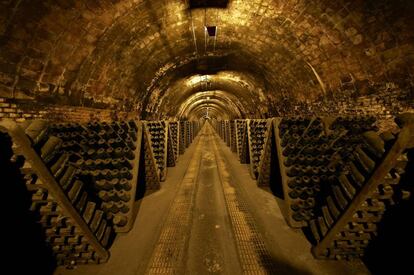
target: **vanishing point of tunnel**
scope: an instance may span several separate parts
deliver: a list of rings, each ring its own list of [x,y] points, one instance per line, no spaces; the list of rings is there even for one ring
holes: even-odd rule
[[[71,275],[208,274],[313,274],[317,275],[382,274],[412,274],[414,188],[414,0],[0,0],[0,183],[2,197],[2,274]]]

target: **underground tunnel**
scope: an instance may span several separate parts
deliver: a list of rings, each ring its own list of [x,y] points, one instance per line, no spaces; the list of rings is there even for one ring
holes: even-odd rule
[[[406,274],[413,270],[409,250],[414,247],[414,228],[410,219],[414,208],[414,1],[407,0],[97,0],[0,0],[0,171],[4,208],[4,270],[16,274],[73,275],[204,274]]]

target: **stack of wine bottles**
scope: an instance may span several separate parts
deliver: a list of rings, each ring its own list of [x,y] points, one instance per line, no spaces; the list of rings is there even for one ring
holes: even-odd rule
[[[224,120],[214,124],[214,126],[219,135],[223,140],[228,147],[230,147],[231,151],[236,152],[237,152],[237,139],[236,126],[236,122],[233,120]],[[242,122],[244,120],[238,120]]]
[[[225,142],[228,147],[230,147],[231,143],[231,134],[230,125],[231,121],[227,120],[225,122]]]
[[[102,207],[106,215],[112,217],[116,232],[126,232],[130,230],[133,224],[134,218],[132,217],[135,192],[137,183],[142,131],[140,123],[132,120],[128,122],[121,122],[101,123],[93,122],[83,125],[71,123],[67,124],[51,124],[50,131],[55,135],[63,140],[61,151],[70,156],[70,162],[75,164],[72,166],[79,169],[81,177],[92,186],[93,186],[97,195],[102,202]]]
[[[338,117],[331,121],[327,120],[325,124],[327,129],[327,133],[335,140],[333,147],[342,161],[341,163],[345,163],[353,158],[353,153],[358,146],[364,142],[362,135],[364,132],[371,131],[378,131],[375,117],[370,116],[364,117],[360,116],[358,117]]]
[[[153,163],[155,159],[157,169],[156,169],[159,181],[163,181],[166,179],[167,171],[167,157],[168,127],[166,121],[144,121],[146,143],[150,149],[150,153],[145,155],[146,159],[151,158],[149,161]]]
[[[188,147],[193,141],[194,137],[194,124],[189,121],[186,122],[187,132],[187,142],[186,146]]]
[[[236,153],[237,151],[236,131],[236,125],[234,120],[233,120],[229,122],[230,124],[230,147],[231,151]]]
[[[167,161],[168,167],[174,167],[177,161],[179,152],[179,122],[175,121],[173,121],[168,123],[168,152]]]
[[[221,126],[224,121],[215,121],[217,120],[211,122],[211,123],[213,127],[216,131],[219,137],[222,138],[223,138],[222,133],[222,126]]]
[[[248,124],[249,141],[251,161],[256,163],[259,186],[269,182],[281,185],[284,199],[284,215],[289,225],[297,228],[304,227],[312,237],[314,245],[312,251],[315,257],[330,259],[351,259],[362,256],[370,242],[377,236],[379,224],[388,208],[411,195],[408,184],[399,182],[402,178],[407,180],[403,173],[409,159],[407,151],[414,151],[414,114],[403,114],[396,119],[400,129],[395,132],[377,133],[376,119],[372,117],[302,118],[273,118],[273,134],[267,134],[267,139],[274,139],[275,147],[260,135],[266,132],[263,121],[260,125],[261,120],[236,120],[238,157],[243,146],[244,125]],[[278,169],[280,177],[269,178],[270,172],[267,168]],[[277,154],[277,162],[272,160],[273,154]],[[251,136],[260,136],[253,143]],[[278,162],[278,167],[271,166]]]
[[[371,131],[363,134],[364,142],[359,145],[352,154],[352,159],[346,164],[344,169],[338,177],[338,181],[332,184],[321,209],[316,218],[310,221],[310,229],[316,244],[313,248],[314,255],[319,258],[348,259],[363,256],[365,249],[377,234],[377,225],[381,220],[388,206],[393,204],[400,198],[396,196],[400,179],[408,160],[406,154],[401,146],[404,142],[404,135],[396,137],[389,133],[381,135]],[[414,131],[411,135],[411,140],[414,136]]]
[[[225,123],[225,121],[221,121],[220,123],[219,134],[223,141],[227,140],[226,139]]]
[[[264,142],[259,164],[257,170],[258,175],[257,178],[257,186],[264,188],[269,188],[270,186],[272,167],[275,165],[274,160],[274,152],[276,149],[273,140],[273,125],[272,120],[269,120],[267,126],[267,133]]]
[[[30,211],[43,229],[44,241],[54,253],[57,263],[61,265],[70,265],[106,262],[109,256],[107,249],[114,238],[115,233],[130,231],[136,216],[135,206],[136,199],[148,189],[159,189],[161,180],[165,179],[168,136],[168,123],[164,121],[141,122],[132,120],[125,122],[92,122],[87,124],[67,123],[53,123],[41,120],[29,121],[18,124],[9,120],[0,122],[0,131],[11,138],[13,146],[7,145],[14,154],[10,162],[20,166],[20,171],[15,173],[17,178],[24,178],[27,190],[31,204]],[[173,155],[176,160],[179,143],[178,138],[179,131],[178,122],[171,123],[172,133],[170,140]],[[193,134],[198,132],[198,123],[191,122]],[[186,134],[190,131],[187,123]]]
[[[279,168],[281,172],[282,184],[287,208],[285,216],[289,225],[293,227],[302,227],[308,224],[305,222],[313,218],[317,200],[322,185],[327,182],[331,181],[337,175],[337,166],[335,163],[331,164],[331,160],[336,151],[332,148],[333,136],[327,136],[324,125],[320,118],[299,118],[286,118],[274,120],[275,141],[277,148],[279,163]]]
[[[235,120],[236,134],[237,152],[239,159],[239,161],[243,164],[249,163],[250,159],[249,152],[248,138],[247,131],[247,120]]]
[[[250,150],[249,154],[250,158],[250,172],[253,179],[257,179],[259,175],[259,166],[263,152],[264,146],[268,139],[271,127],[271,120],[259,119],[251,120],[248,121],[247,125],[248,133],[249,148]]]
[[[181,121],[176,125],[178,125],[178,129],[179,137],[178,142],[179,154],[184,154],[186,148],[192,143],[194,139],[197,135],[199,131],[201,126],[199,122],[197,121]]]
[[[407,192],[401,188],[400,179],[405,172],[404,169],[408,162],[407,149],[414,147],[412,143],[414,136],[414,116],[410,116],[399,126],[403,127],[397,136],[387,132],[379,134],[374,131],[364,131],[369,129],[376,130],[371,118],[362,119],[358,118],[358,124],[347,122],[357,119],[339,119],[345,123],[334,122],[331,127],[336,130],[338,126],[349,133],[352,150],[342,150],[343,156],[343,167],[340,174],[334,182],[324,190],[325,197],[321,203],[321,207],[315,218],[308,223],[315,244],[312,251],[316,258],[341,259],[352,259],[363,256],[366,248],[377,235],[378,225],[381,221],[387,208],[404,198]],[[342,145],[346,147],[345,141]]]
[[[374,131],[378,131],[378,127],[376,125],[376,118],[373,116],[348,116],[346,117],[341,116],[334,118],[334,121],[330,123],[329,128],[332,130],[345,130],[349,131],[354,134],[362,133],[364,132],[373,130]]]
[[[113,236],[113,218],[105,212],[102,202],[83,180],[82,171],[70,162],[70,155],[62,150],[64,143],[62,139],[54,135],[45,121],[35,121],[25,123],[19,126],[13,122],[3,121],[0,125],[0,129],[8,133],[12,137],[14,154],[12,160],[20,164],[20,171],[25,181],[31,200],[30,210],[43,230],[45,241],[52,250],[58,265],[69,265],[106,262],[110,254],[106,250]]]
[[[180,154],[184,154],[185,150],[187,147],[187,132],[186,121],[180,121],[179,124],[179,152]]]

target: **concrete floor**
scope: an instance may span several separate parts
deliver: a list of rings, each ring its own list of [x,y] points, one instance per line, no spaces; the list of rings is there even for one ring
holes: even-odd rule
[[[258,188],[249,175],[248,166],[239,163],[236,156],[219,138],[208,124],[202,131],[184,155],[180,156],[177,166],[169,170],[167,178],[160,190],[142,199],[134,227],[129,233],[118,236],[110,250],[111,259],[105,264],[79,266],[72,270],[57,268],[55,275],[75,275],[86,274],[100,275],[119,274],[126,275],[149,274],[333,274],[370,274],[360,261],[348,262],[314,260],[310,252],[311,247],[301,231],[292,229],[287,226],[275,197],[270,193]]]

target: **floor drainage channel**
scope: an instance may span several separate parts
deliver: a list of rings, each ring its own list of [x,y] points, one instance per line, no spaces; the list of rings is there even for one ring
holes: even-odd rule
[[[201,150],[200,145],[203,144],[201,138],[205,138],[202,134],[197,144],[197,148],[193,157],[194,161],[191,161],[183,180],[177,188],[179,189],[172,204],[162,229],[159,240],[155,246],[150,262],[147,269],[146,274],[179,274],[184,267],[184,259],[186,247],[188,240],[192,216],[192,208],[194,204],[194,200],[196,188],[195,187],[201,159]]]
[[[219,173],[223,187],[225,201],[230,218],[239,255],[239,257],[243,274],[275,274],[277,271],[275,265],[272,261],[271,253],[266,248],[265,243],[261,234],[256,227],[254,218],[249,211],[247,204],[238,194],[235,188],[231,186],[230,176],[226,168],[226,165],[219,152],[213,135],[211,137],[213,145]]]

